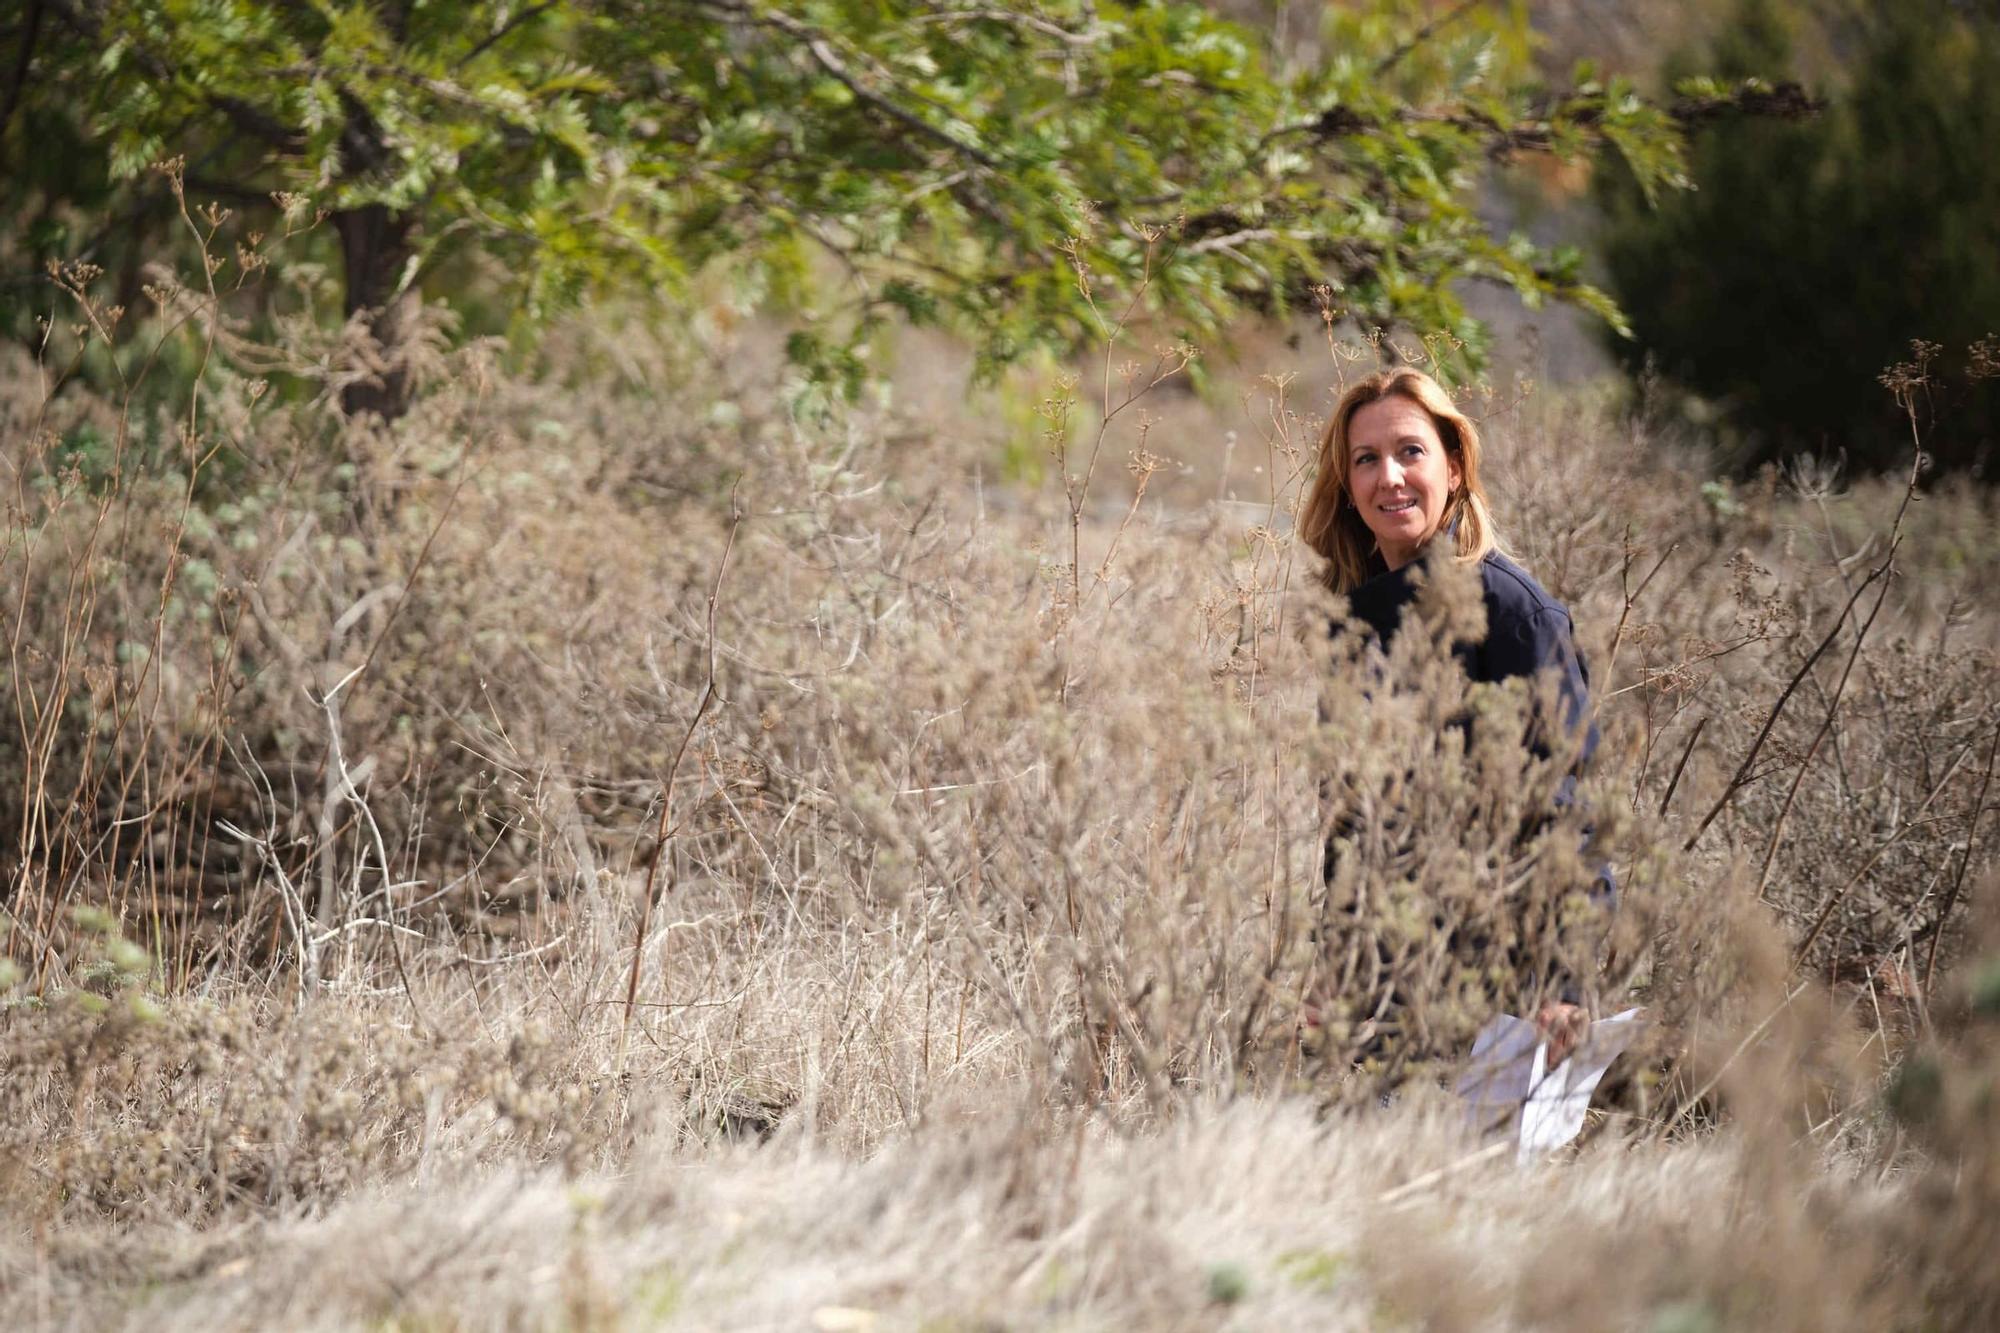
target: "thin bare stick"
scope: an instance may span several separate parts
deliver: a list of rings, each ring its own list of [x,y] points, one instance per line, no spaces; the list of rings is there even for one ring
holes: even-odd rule
[[[1801,786],[1820,747],[1832,729],[1845,690],[1868,633],[1880,611],[1889,586],[1885,580],[1866,621],[1861,625],[1821,724],[1799,766],[1771,832],[1757,883],[1757,892],[1760,896],[1768,883],[1783,830]]]
[[[1700,1103],[1717,1085],[1736,1061],[1763,1035],[1782,1012],[1809,987],[1802,982],[1786,994],[1785,998],[1746,1035],[1734,1050],[1696,1092],[1682,1103],[1681,1107],[1662,1128],[1661,1134],[1669,1132],[1682,1120],[1688,1117]]]
[[[1691,852],[1703,835],[1743,787],[1747,786],[1754,763],[1789,700],[1807,675],[1833,643],[1860,595],[1873,583],[1889,573],[1897,546],[1893,543],[1888,555],[1855,590],[1829,632],[1795,673],[1776,701],[1744,758],[1724,791],[1683,845],[1683,852]]]
[[[707,667],[704,685],[662,785],[662,801],[654,845],[648,858],[639,918],[624,1003],[624,1010],[614,1068],[623,1074],[654,897],[654,889],[659,868],[669,841],[674,784],[681,763],[704,716],[714,700],[717,657],[716,617],[723,579],[744,514],[737,502],[736,487],[731,488],[731,523],[706,602]]]
[[[1839,905],[1874,866],[1904,835],[1924,822],[1924,814],[1954,775],[1976,741],[1968,741],[1960,750],[1943,774],[1933,786],[1915,813],[1878,846],[1865,863],[1830,897],[1804,938],[1795,950],[1791,966],[1794,970],[1800,965]]]
[[[1463,0],[1457,6],[1424,24],[1378,62],[1373,71],[1373,78],[1379,80],[1388,74],[1404,59],[1443,29],[1449,26],[1477,7],[1477,0]]]
[[[377,656],[382,645],[413,590],[427,563],[434,544],[456,507],[462,492],[472,473],[469,451],[461,458],[458,476],[444,506],[421,548],[383,624],[372,641],[359,669],[354,673],[354,677],[365,676]]]
[[[1705,715],[1698,720],[1676,765],[1665,793],[1662,798],[1659,808],[1659,815],[1664,816],[1668,810],[1696,744],[1709,720],[1709,716]]]
[[[1886,577],[1892,570],[1901,541],[1903,523],[1916,494],[1925,459],[1918,430],[1913,394],[1916,385],[1921,382],[1921,363],[1915,367],[1898,366],[1882,378],[1909,416],[1912,433],[1911,467],[1904,492],[1891,525],[1884,558],[1851,593],[1841,613],[1826,636],[1793,677],[1779,697],[1731,782],[1683,846],[1683,852],[1692,850],[1706,830],[1747,783],[1752,764],[1792,694],[1832,643],[1862,594],[1874,581]],[[1879,595],[1876,610],[1882,602]]]
[[[1630,585],[1631,554],[1629,547],[1621,575],[1621,585],[1623,589],[1623,606],[1607,656],[1604,678],[1608,682],[1611,678],[1630,615],[1640,597],[1678,548],[1678,542],[1667,547],[1635,590]]]
[[[1379,1195],[1375,1201],[1379,1206],[1392,1206],[1414,1195],[1429,1186],[1480,1163],[1498,1157],[1514,1144],[1501,1139],[1431,1171],[1424,1173],[1401,1185]]]
[[[1964,850],[1953,883],[1937,921],[1927,953],[1923,993],[1929,995],[1936,965],[1939,947],[1948,919],[1959,898],[1967,870],[1973,856],[1979,824],[1987,808],[1986,797],[1994,771],[1996,751],[2000,751],[2000,727],[1995,727],[1993,740],[1989,745],[1988,756],[1978,795],[1968,825]]]

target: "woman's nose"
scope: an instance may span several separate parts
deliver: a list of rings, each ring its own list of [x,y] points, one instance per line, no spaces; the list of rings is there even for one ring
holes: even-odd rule
[[[1398,461],[1393,459],[1385,460],[1382,476],[1383,481],[1390,485],[1400,485],[1404,475],[1404,469]]]

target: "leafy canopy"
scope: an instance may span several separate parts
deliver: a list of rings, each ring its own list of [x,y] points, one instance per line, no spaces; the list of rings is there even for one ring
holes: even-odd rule
[[[1530,34],[1517,6],[1431,7],[1389,0],[1328,9],[1318,64],[1281,70],[1259,36],[1194,4],[863,0],[39,0],[5,64],[24,71],[0,132],[0,154],[25,183],[0,215],[69,218],[28,238],[31,261],[118,245],[118,225],[147,217],[148,163],[184,157],[191,191],[250,205],[279,190],[305,197],[336,220],[351,312],[369,313],[435,280],[445,256],[474,248],[501,259],[525,323],[605,286],[647,285],[671,298],[713,266],[801,316],[794,357],[852,383],[860,344],[891,315],[970,332],[989,368],[1030,348],[1093,338],[1103,309],[1136,296],[1192,338],[1211,338],[1244,314],[1323,305],[1334,315],[1477,340],[1453,284],[1474,277],[1508,283],[1528,301],[1573,300],[1618,320],[1610,301],[1579,278],[1579,256],[1491,235],[1472,206],[1472,187],[1490,162],[1522,152],[1618,152],[1647,187],[1678,180],[1677,115],[1585,70],[1571,88],[1540,88],[1530,75]]]

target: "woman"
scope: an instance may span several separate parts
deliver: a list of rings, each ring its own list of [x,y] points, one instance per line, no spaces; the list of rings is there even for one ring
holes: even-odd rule
[[[1300,518],[1301,534],[1329,563],[1327,581],[1348,599],[1350,611],[1385,647],[1394,637],[1421,584],[1413,575],[1429,562],[1448,559],[1477,569],[1486,616],[1484,639],[1454,643],[1453,651],[1470,681],[1496,683],[1519,677],[1554,676],[1563,736],[1536,712],[1525,741],[1543,759],[1560,747],[1573,748],[1577,768],[1590,757],[1598,737],[1590,718],[1588,670],[1575,647],[1571,617],[1532,577],[1501,552],[1481,478],[1478,430],[1431,377],[1407,367],[1375,373],[1351,387],[1340,399],[1323,437],[1318,475]],[[1544,1004],[1537,1019],[1549,1038],[1551,1067],[1569,1052],[1586,1017],[1573,1002]],[[1352,831],[1351,816],[1339,811],[1329,850],[1329,875],[1343,834]],[[1599,874],[1599,900],[1610,899],[1609,872]],[[1574,769],[1556,798],[1559,805],[1570,801]]]

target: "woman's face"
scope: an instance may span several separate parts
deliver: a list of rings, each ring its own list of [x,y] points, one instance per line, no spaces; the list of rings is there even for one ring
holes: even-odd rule
[[[1391,570],[1410,562],[1439,529],[1448,499],[1460,482],[1460,469],[1449,455],[1431,415],[1420,403],[1394,393],[1358,408],[1349,420],[1347,490]]]

